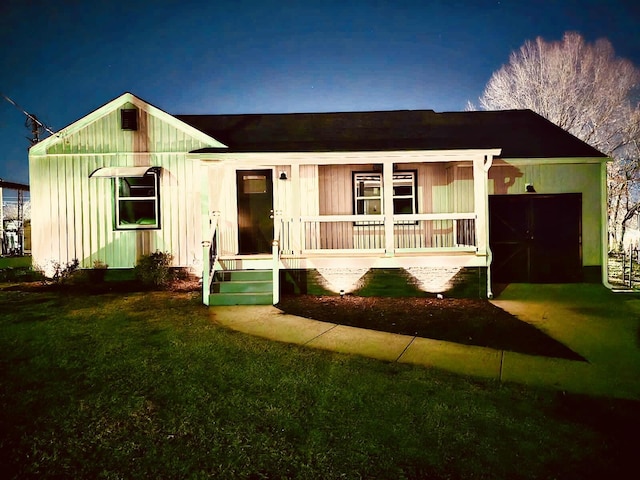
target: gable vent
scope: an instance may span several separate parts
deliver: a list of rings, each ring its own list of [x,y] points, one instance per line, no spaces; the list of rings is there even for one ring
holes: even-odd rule
[[[138,128],[137,113],[137,109],[121,109],[121,130],[137,130]]]

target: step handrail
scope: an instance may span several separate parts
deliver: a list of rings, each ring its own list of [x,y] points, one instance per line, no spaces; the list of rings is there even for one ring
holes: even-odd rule
[[[209,304],[209,297],[211,290],[211,286],[215,273],[215,266],[217,261],[218,253],[219,220],[220,212],[212,212],[209,218],[209,223],[210,227],[206,238],[211,239],[211,240],[202,240],[203,254],[203,270],[202,287],[203,303],[208,306]]]
[[[280,267],[280,257],[281,253],[280,244],[282,215],[282,211],[274,211],[271,217],[273,220],[274,230],[274,236],[272,244],[272,255],[273,257],[272,274],[273,296],[272,301],[273,305],[279,304],[279,293],[280,289],[279,285],[280,273],[279,275]]]

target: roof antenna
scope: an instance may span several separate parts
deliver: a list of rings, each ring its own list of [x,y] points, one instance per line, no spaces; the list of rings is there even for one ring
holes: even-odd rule
[[[14,101],[10,98],[2,93],[0,93],[1,96],[7,101],[13,105],[27,117],[25,122],[25,126],[31,129],[32,138],[26,137],[30,142],[32,146],[40,141],[40,135],[45,131],[53,135],[57,135],[54,131],[38,120],[36,116],[27,112]]]

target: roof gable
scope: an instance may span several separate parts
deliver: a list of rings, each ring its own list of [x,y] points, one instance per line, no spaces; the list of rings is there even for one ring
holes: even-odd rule
[[[176,115],[176,117],[226,144],[231,152],[350,151],[425,150],[475,149],[502,148],[502,158],[607,157],[605,155],[531,110],[453,112],[437,113],[432,110],[407,110],[401,111],[326,113],[222,115]]]
[[[61,153],[107,153],[131,149],[138,150],[130,145],[124,146],[122,137],[127,135],[132,136],[133,132],[122,132],[119,126],[120,122],[119,113],[120,109],[137,108],[144,116],[140,126],[150,130],[165,127],[173,128],[180,139],[177,143],[182,145],[175,151],[184,151],[190,148],[225,148],[225,145],[206,133],[185,123],[180,120],[130,93],[126,92],[30,148],[30,154]],[[158,146],[149,143],[146,151],[154,151]],[[149,132],[142,132],[146,138],[150,137]]]

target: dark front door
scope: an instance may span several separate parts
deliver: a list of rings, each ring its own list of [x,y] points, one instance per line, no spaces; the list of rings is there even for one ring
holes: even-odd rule
[[[270,253],[273,236],[273,221],[272,217],[273,205],[272,170],[252,170],[250,171],[237,171],[237,191],[239,242],[239,254],[248,254]]]
[[[490,247],[493,255],[492,266],[493,281],[500,283],[517,282],[550,283],[582,281],[581,217],[582,209],[581,194],[567,194],[545,195],[530,194],[528,195],[495,195],[489,197],[490,225]]]

